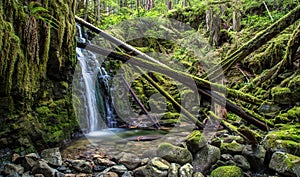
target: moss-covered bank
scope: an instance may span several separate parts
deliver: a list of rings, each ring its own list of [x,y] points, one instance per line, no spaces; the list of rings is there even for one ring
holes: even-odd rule
[[[45,0],[32,2],[28,0],[23,1],[7,0],[0,2],[0,100],[0,149],[8,146],[13,148],[20,147],[18,151],[30,151],[59,142],[64,139],[69,138],[71,133],[77,126],[70,98],[71,94],[70,87],[72,76],[73,66],[76,60],[74,52],[75,40],[75,29],[74,12],[75,2],[72,0]]]

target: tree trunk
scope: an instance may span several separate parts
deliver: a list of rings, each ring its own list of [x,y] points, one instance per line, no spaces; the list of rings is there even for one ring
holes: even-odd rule
[[[236,0],[232,2],[234,3],[233,6],[233,30],[236,31],[240,31],[241,27],[241,11],[240,13],[241,4],[240,0]]]
[[[88,21],[89,9],[88,10],[89,6],[89,0],[86,0],[85,7],[85,11],[84,20],[87,21]]]

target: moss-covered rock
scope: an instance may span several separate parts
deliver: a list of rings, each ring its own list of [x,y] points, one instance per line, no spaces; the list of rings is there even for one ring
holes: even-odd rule
[[[207,145],[207,141],[205,137],[204,137],[200,131],[196,130],[195,130],[187,137],[186,142],[186,144],[189,150],[194,153],[199,151],[202,148]]]
[[[221,143],[221,145],[220,149],[222,153],[238,154],[241,154],[243,150],[244,146],[245,145],[240,144],[235,141],[234,141],[230,143]]]
[[[243,172],[240,167],[234,166],[223,166],[219,167],[211,172],[210,177],[243,177],[244,175],[243,176]]]
[[[290,126],[284,126],[279,129],[268,133],[263,142],[264,147],[268,150],[275,152],[276,151],[281,151],[293,154],[300,156],[300,138],[299,136],[300,132],[299,125],[294,125]]]
[[[292,101],[291,100],[292,93],[290,89],[286,87],[273,87],[271,91],[272,98],[275,103],[282,104],[288,104]]]
[[[182,165],[186,163],[191,163],[192,161],[192,154],[185,148],[180,147],[172,145],[173,144],[167,143],[161,143],[158,148],[157,150],[157,154],[160,158],[161,157],[169,162],[177,163]]]
[[[290,154],[282,152],[275,152],[272,156],[271,160],[268,167],[278,172],[279,173],[290,176],[299,176],[300,174],[300,157]]]

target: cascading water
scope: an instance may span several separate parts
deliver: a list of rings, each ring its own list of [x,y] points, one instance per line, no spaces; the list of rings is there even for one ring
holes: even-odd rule
[[[85,127],[88,132],[93,132],[102,129],[107,128],[111,128],[116,127],[117,123],[113,108],[112,100],[110,96],[110,87],[109,85],[110,77],[107,73],[103,67],[101,67],[97,59],[97,55],[89,51],[80,48],[76,48],[77,57],[79,64],[81,72],[76,87],[77,93],[80,89],[81,97],[81,105],[84,109],[81,116],[85,117],[86,121]],[[80,26],[77,26],[79,39],[82,42],[86,42],[82,35]]]

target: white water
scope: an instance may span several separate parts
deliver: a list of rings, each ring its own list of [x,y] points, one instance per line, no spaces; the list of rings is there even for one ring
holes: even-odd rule
[[[81,106],[83,110],[81,111],[85,115],[81,115],[80,119],[86,119],[86,123],[84,125],[88,132],[93,132],[98,131],[102,129],[115,127],[117,123],[115,119],[113,114],[112,105],[109,101],[109,96],[110,92],[109,83],[110,76],[107,73],[103,67],[101,67],[97,59],[98,56],[86,50],[80,48],[76,48],[77,58],[81,69],[80,78],[75,78],[79,80],[79,84],[76,85],[76,90],[80,90],[81,95],[79,96],[83,97],[82,101]],[[97,102],[97,94],[101,96],[104,103],[100,108],[104,113],[101,114],[98,108],[99,104]],[[80,26],[77,27],[79,34],[79,41],[86,42],[82,35]],[[100,89],[105,89],[101,93],[95,93],[100,91],[96,89],[96,84],[101,84]],[[79,107],[74,109],[80,109]],[[106,95],[102,93],[106,93]]]

